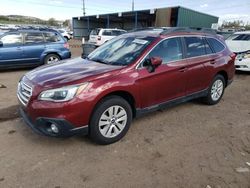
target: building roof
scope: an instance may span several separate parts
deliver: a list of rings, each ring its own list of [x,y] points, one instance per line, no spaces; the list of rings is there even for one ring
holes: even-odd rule
[[[130,11],[121,12],[113,13],[100,14],[90,15],[75,17],[73,17],[73,19],[84,18],[92,18],[90,17],[96,18],[98,15],[100,19],[103,18],[107,19],[107,16],[113,16],[117,17],[117,15],[121,14],[122,16],[122,17],[126,16],[130,17],[128,16],[134,16],[135,11],[138,15],[138,16],[142,15],[143,16],[150,15],[150,11],[154,10],[154,11],[156,10],[170,8],[182,8],[190,11],[197,12],[197,13],[209,16],[217,18],[219,18],[219,17],[205,13],[198,11],[194,10],[181,6],[175,6],[171,7],[168,7],[156,8],[140,10]]]

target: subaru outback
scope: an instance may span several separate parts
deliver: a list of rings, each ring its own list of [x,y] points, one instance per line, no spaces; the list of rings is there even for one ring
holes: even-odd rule
[[[221,99],[225,89],[233,80],[235,72],[234,64],[235,54],[230,51],[222,39],[216,34],[188,29],[173,28],[169,29],[154,29],[124,34],[106,43],[91,53],[84,59],[78,58],[55,64],[47,65],[38,68],[24,75],[19,82],[17,95],[21,105],[20,112],[25,122],[36,132],[40,134],[54,137],[69,136],[76,134],[88,134],[92,140],[100,144],[111,144],[121,139],[127,132],[131,124],[132,119],[147,113],[194,99],[200,98],[209,105],[216,105]]]

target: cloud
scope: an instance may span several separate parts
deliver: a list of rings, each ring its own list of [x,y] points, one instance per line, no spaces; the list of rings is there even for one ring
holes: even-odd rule
[[[63,1],[57,0],[53,0],[49,1],[49,4],[58,5],[64,4],[63,3]]]
[[[208,7],[208,4],[204,4],[200,5],[201,8],[205,8]]]

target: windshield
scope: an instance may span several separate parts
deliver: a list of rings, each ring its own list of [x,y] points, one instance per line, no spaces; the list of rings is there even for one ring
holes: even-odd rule
[[[127,65],[131,64],[134,60],[136,60],[143,51],[155,38],[156,37],[144,37],[128,36],[124,36],[118,37],[111,40],[100,47],[98,48],[90,54],[89,53],[88,59],[98,62],[107,64],[124,66]]]
[[[241,41],[250,41],[250,34],[234,34],[230,36],[226,39],[228,40]]]

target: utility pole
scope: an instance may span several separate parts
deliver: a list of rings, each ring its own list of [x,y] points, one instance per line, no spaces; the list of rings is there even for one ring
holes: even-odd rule
[[[132,11],[134,11],[134,0],[132,0]]]
[[[86,14],[85,1],[86,0],[82,0],[83,4],[83,16],[87,15]]]

